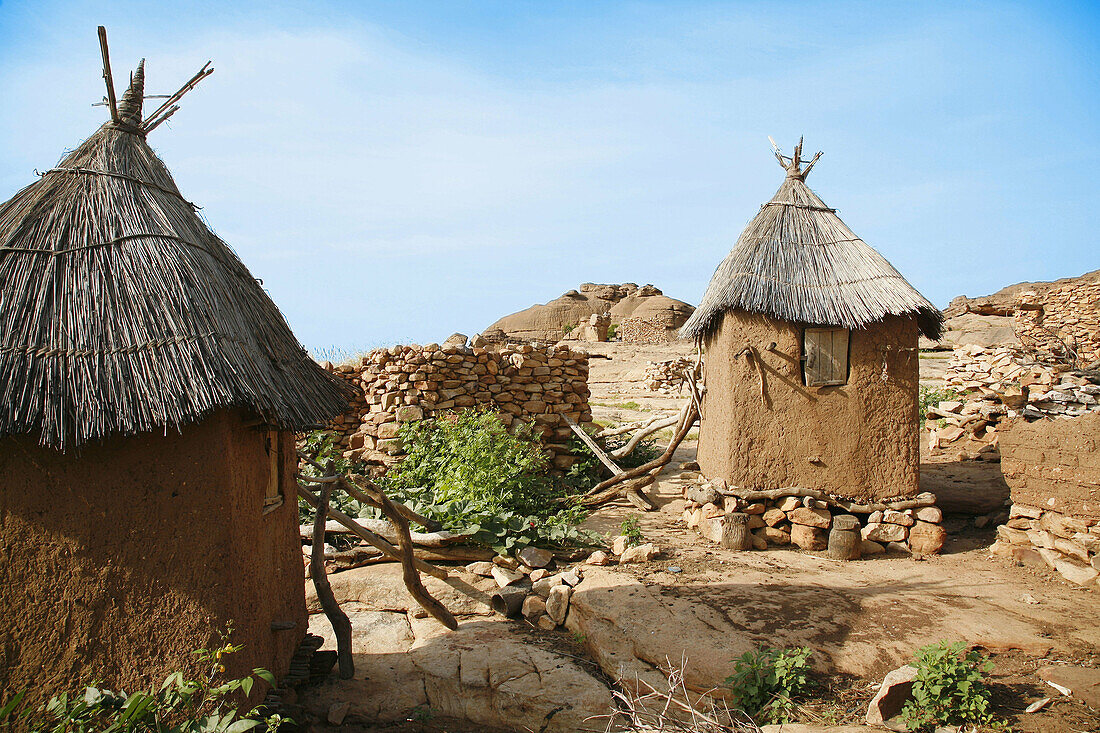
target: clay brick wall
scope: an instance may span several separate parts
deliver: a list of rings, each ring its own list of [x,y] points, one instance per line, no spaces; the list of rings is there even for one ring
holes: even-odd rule
[[[1090,281],[1077,281],[1050,288],[1041,293],[1031,292],[1021,294],[1014,317],[1017,332],[1024,344],[1045,350],[1059,352],[1063,347],[1050,331],[1070,343],[1076,342],[1081,364],[1087,364],[1100,359],[1100,277]]]
[[[1071,420],[1041,420],[1034,422],[1017,421],[1000,435],[1001,465],[1014,504],[1032,506],[1094,521],[1100,520],[1100,426],[1100,414],[1092,414]]]
[[[333,427],[345,457],[385,466],[393,465],[403,452],[398,434],[401,424],[461,408],[490,408],[498,412],[507,426],[517,421],[535,424],[556,470],[567,470],[575,460],[567,447],[573,434],[564,418],[568,417],[582,425],[591,424],[592,418],[589,402],[587,355],[563,345],[540,347],[525,343],[486,348],[436,344],[399,346],[376,350],[361,358],[360,363],[335,366],[331,370],[351,382],[358,390],[350,411],[333,422]]]

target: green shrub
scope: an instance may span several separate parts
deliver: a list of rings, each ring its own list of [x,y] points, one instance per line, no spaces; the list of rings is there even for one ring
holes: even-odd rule
[[[570,334],[576,327],[577,324],[564,324],[563,327],[563,334],[566,335]]]
[[[474,539],[504,553],[532,544],[556,545],[592,544],[597,538],[574,527],[584,518],[584,511],[558,501],[565,495],[565,483],[554,483],[549,474],[549,464],[530,426],[519,424],[509,432],[494,412],[467,409],[431,420],[408,423],[399,432],[407,455],[381,480],[389,495],[453,531],[473,533]]]
[[[198,680],[185,680],[182,673],[176,672],[168,676],[159,688],[131,693],[115,692],[92,683],[79,692],[60,694],[35,709],[19,707],[27,691],[20,692],[0,708],[0,730],[19,730],[34,733],[241,733],[258,729],[274,733],[282,723],[290,721],[277,715],[265,716],[258,707],[241,714],[237,711],[259,679],[274,687],[274,677],[266,669],[254,669],[251,675],[238,679],[224,679],[224,658],[240,650],[241,646],[228,644],[228,629],[219,648],[195,652],[206,671]]]
[[[627,538],[627,545],[631,547],[640,545],[644,541],[644,537],[640,529],[637,517],[631,517],[624,518],[620,524],[620,534]]]
[[[924,429],[928,408],[936,405],[942,401],[961,401],[965,403],[966,399],[964,395],[951,388],[937,388],[926,386],[919,386],[919,417],[920,427]]]
[[[918,650],[914,664],[917,670],[911,699],[907,701],[902,711],[903,719],[910,731],[930,731],[941,725],[990,725],[993,721],[990,692],[985,683],[985,676],[993,667],[987,656],[975,650],[966,651],[966,644],[941,641]]]
[[[794,699],[806,693],[809,686],[809,659],[811,652],[807,647],[792,649],[763,648],[743,654],[735,663],[735,672],[724,681],[730,689],[739,708],[759,723],[787,722],[794,709]]]
[[[612,323],[609,326],[607,333],[607,338],[609,341],[614,339],[616,335],[619,324]]]

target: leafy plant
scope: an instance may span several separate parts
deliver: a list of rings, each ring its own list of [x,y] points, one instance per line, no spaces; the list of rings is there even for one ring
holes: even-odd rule
[[[259,679],[274,687],[275,679],[267,670],[256,668],[247,678],[225,679],[225,658],[243,648],[228,642],[231,627],[221,634],[221,645],[214,649],[204,649],[194,652],[206,671],[196,680],[185,680],[182,672],[171,673],[158,688],[127,694],[106,689],[93,682],[81,692],[62,693],[37,708],[20,708],[27,691],[20,692],[0,708],[0,730],[28,730],[32,733],[241,733],[262,728],[272,733],[287,719],[277,715],[264,715],[258,706],[240,714],[239,709]]]
[[[806,647],[791,649],[762,648],[745,653],[736,661],[734,673],[724,682],[730,688],[737,705],[755,720],[771,723],[787,721],[794,709],[794,699],[806,693],[809,686],[810,657],[811,651]]]
[[[964,395],[951,388],[938,388],[927,386],[919,386],[919,416],[920,428],[924,428],[928,409],[936,405],[942,401],[961,401],[965,403],[966,399]]]
[[[564,324],[563,327],[563,334],[568,335],[576,328],[577,324]]]
[[[620,534],[627,538],[627,545],[631,547],[639,545],[644,541],[644,537],[639,527],[638,518],[631,516],[624,518],[620,524]]]
[[[616,335],[619,324],[612,323],[609,326],[607,333],[607,338],[609,341],[614,339]]]
[[[907,701],[902,711],[902,718],[910,731],[931,731],[940,725],[993,724],[990,693],[984,677],[994,668],[987,655],[972,649],[967,652],[965,643],[940,642],[918,649],[914,663],[917,673],[913,686],[911,699]]]
[[[556,484],[549,475],[549,464],[529,425],[518,423],[509,432],[494,412],[468,409],[427,421],[408,422],[399,432],[407,455],[381,480],[390,495],[452,531],[473,532],[473,539],[506,553],[531,544],[556,545],[594,544],[598,538],[575,527],[584,517],[583,509],[565,506],[559,501],[565,494],[565,484]]]

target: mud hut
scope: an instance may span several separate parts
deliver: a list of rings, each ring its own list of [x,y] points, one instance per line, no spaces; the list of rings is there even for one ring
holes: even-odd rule
[[[208,228],[145,139],[177,107],[174,101],[213,69],[206,68],[158,110],[143,118],[143,61],[118,104],[108,80],[110,120],[62,161],[0,207],[0,567],[0,690],[30,689],[38,697],[92,678],[128,691],[195,663],[192,650],[208,647],[216,631],[233,623],[232,640],[245,648],[230,660],[230,674],[261,666],[282,675],[305,632],[306,616],[294,476],[297,464],[292,431],[321,424],[347,408],[345,388],[310,359],[265,291],[229,247]]]
[[[854,234],[804,182],[820,153],[803,167],[800,141],[792,158],[775,152],[787,175],[773,198],[762,207],[716,270],[701,303],[680,332],[705,347],[705,394],[697,460],[706,475],[743,488],[806,487],[858,500],[911,496],[918,492],[918,336],[939,337],[943,316],[878,253]]]

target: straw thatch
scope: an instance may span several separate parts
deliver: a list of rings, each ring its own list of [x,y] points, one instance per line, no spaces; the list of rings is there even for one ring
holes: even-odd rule
[[[142,121],[144,68],[140,65],[114,116],[77,149],[0,207],[0,434],[37,433],[42,444],[65,450],[110,435],[176,429],[219,407],[240,406],[287,430],[322,424],[347,408],[345,383],[322,370],[302,348],[273,302],[229,247],[209,229],[179,191],[164,164],[146,143],[145,132],[164,119]]]
[[[890,315],[916,317],[922,334],[936,340],[941,334],[943,317],[939,310],[919,293],[882,256],[853,233],[829,207],[803,181],[818,156],[804,169],[800,168],[801,142],[792,159],[775,152],[789,173],[771,201],[764,205],[740,236],[733,249],[716,270],[697,309],[681,329],[681,336],[705,341],[713,335],[726,311],[739,310],[762,314],[790,322],[861,329]]]

